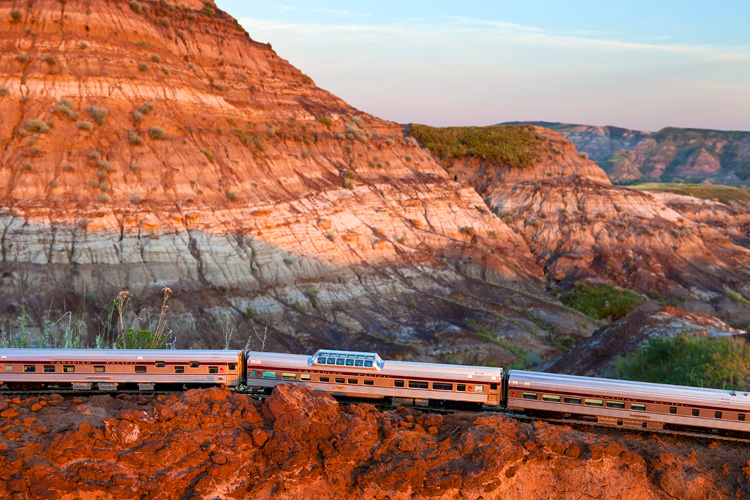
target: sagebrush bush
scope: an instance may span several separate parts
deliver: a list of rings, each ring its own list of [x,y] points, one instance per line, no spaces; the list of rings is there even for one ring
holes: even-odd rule
[[[93,129],[93,125],[91,122],[85,121],[81,121],[76,123],[76,127],[79,129],[89,131]]]
[[[162,129],[158,127],[150,127],[148,130],[148,135],[153,139],[163,139],[165,136],[165,131]]]
[[[92,117],[97,124],[102,126],[108,113],[106,109],[92,106],[85,107],[85,111]]]
[[[0,97],[4,97],[8,95],[9,94],[9,90],[8,88],[4,86],[0,86]]]
[[[40,119],[33,119],[25,122],[25,128],[29,131],[43,133],[49,132],[50,128],[48,123]]]

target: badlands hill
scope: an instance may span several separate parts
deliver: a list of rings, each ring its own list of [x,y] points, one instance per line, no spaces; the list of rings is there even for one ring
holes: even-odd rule
[[[406,127],[362,113],[324,90],[265,45],[254,41],[234,20],[209,2],[39,0],[0,3],[0,187],[0,227],[2,234],[0,329],[14,336],[30,331],[60,339],[66,329],[79,332],[90,345],[98,335],[111,340],[119,322],[112,301],[122,289],[132,294],[123,324],[154,328],[165,286],[172,290],[167,317],[178,347],[258,347],[268,327],[268,349],[308,353],[325,346],[379,351],[384,357],[508,365],[557,357],[563,343],[590,336],[597,324],[559,301],[579,283],[617,285],[651,297],[641,307],[654,307],[657,301],[677,301],[685,309],[721,315],[734,325],[748,324],[750,314],[727,296],[750,298],[749,213],[746,206],[702,205],[698,211],[691,200],[665,199],[611,184],[604,171],[556,132],[540,128],[507,128],[513,138],[490,135],[490,151],[438,147],[415,127]]]
[[[706,182],[748,188],[750,184],[750,132],[695,129],[668,127],[656,132],[639,131],[610,126],[597,126],[542,122],[531,123],[558,131],[605,170],[608,175],[614,182],[629,183],[636,181],[680,182]]]

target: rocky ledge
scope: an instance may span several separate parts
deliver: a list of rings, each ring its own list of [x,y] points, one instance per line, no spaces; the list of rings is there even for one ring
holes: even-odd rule
[[[697,499],[749,496],[750,465],[746,446],[641,433],[623,433],[539,423],[525,423],[497,415],[464,412],[444,415],[401,408],[383,412],[370,404],[342,405],[326,394],[315,393],[296,385],[281,385],[262,403],[244,395],[217,389],[195,390],[173,395],[122,395],[13,397],[0,395],[0,497],[15,499],[170,499],[361,498],[392,499],[607,498],[647,499],[658,498]]]

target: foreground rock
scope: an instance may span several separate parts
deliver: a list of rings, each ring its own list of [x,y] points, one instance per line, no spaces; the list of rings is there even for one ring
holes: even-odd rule
[[[263,403],[219,389],[197,390],[170,396],[131,395],[64,398],[57,396],[26,398],[0,398],[0,497],[15,499],[239,499],[296,498],[327,499],[515,498],[536,499],[612,498],[635,499],[671,498],[694,499],[749,496],[750,465],[746,446],[661,437],[647,434],[611,433],[544,424],[523,423],[497,415],[462,413],[445,416],[402,409],[383,413],[367,403],[343,407],[330,397],[288,384],[279,388]]]

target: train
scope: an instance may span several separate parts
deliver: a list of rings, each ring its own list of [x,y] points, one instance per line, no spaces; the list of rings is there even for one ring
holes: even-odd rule
[[[47,389],[66,389],[115,391],[123,389],[154,390],[219,386],[268,393],[278,384],[299,384],[340,397],[382,401],[393,404],[504,409],[515,413],[577,419],[626,428],[693,430],[750,436],[750,393],[744,392],[547,373],[491,367],[383,360],[377,353],[323,349],[310,356],[293,354],[232,350],[0,349],[0,385],[4,390]]]

